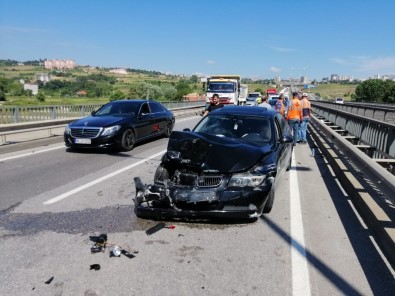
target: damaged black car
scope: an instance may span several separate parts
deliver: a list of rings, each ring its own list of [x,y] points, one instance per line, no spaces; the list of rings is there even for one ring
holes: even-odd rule
[[[290,169],[293,145],[292,140],[292,133],[288,124],[279,112],[260,107],[236,106],[227,106],[210,113],[199,122],[192,130],[174,131],[170,136],[167,151],[163,156],[160,164],[155,172],[154,183],[149,185],[144,184],[139,177],[135,178],[136,193],[135,202],[135,212],[138,217],[147,218],[186,217],[199,217],[212,218],[216,217],[237,218],[256,218],[265,213],[269,213],[272,209],[275,197],[275,192],[285,171]]]

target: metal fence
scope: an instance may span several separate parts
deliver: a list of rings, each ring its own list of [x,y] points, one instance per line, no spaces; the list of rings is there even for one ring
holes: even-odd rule
[[[64,119],[79,117],[83,117],[91,114],[91,112],[96,110],[104,104],[85,104],[83,105],[71,105],[37,106],[0,106],[0,124],[7,124],[28,122],[49,120]],[[175,109],[185,107],[190,107],[204,105],[206,101],[202,100],[196,101],[175,101],[161,102],[167,109]]]

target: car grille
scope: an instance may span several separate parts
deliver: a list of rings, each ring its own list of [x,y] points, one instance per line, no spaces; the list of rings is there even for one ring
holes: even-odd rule
[[[71,134],[73,137],[82,138],[96,138],[101,130],[101,128],[82,127],[78,128],[71,128]]]
[[[200,187],[215,187],[219,186],[222,182],[222,176],[199,176],[197,180],[197,186]]]

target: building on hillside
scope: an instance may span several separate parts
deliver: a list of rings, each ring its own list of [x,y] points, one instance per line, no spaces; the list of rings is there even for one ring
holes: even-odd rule
[[[44,63],[44,68],[47,69],[73,69],[77,66],[74,60],[68,59],[66,60],[45,60]]]
[[[127,73],[126,69],[118,68],[116,69],[109,70],[110,73],[121,74],[127,74]]]
[[[31,91],[33,95],[37,95],[38,93],[38,86],[39,85],[35,84],[24,83],[23,86],[24,90],[29,90]]]
[[[50,75],[46,73],[36,73],[35,76],[36,81],[40,81],[46,83],[50,81],[51,79]]]

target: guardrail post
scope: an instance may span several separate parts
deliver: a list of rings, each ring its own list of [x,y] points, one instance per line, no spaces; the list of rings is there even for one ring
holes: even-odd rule
[[[13,122],[15,123],[19,123],[20,117],[19,111],[19,107],[15,107],[13,111]]]
[[[84,116],[85,112],[85,106],[81,106],[80,113],[81,117],[84,117],[85,115]]]
[[[57,107],[53,106],[51,112],[51,119],[56,119],[57,118],[56,113],[56,108]]]

